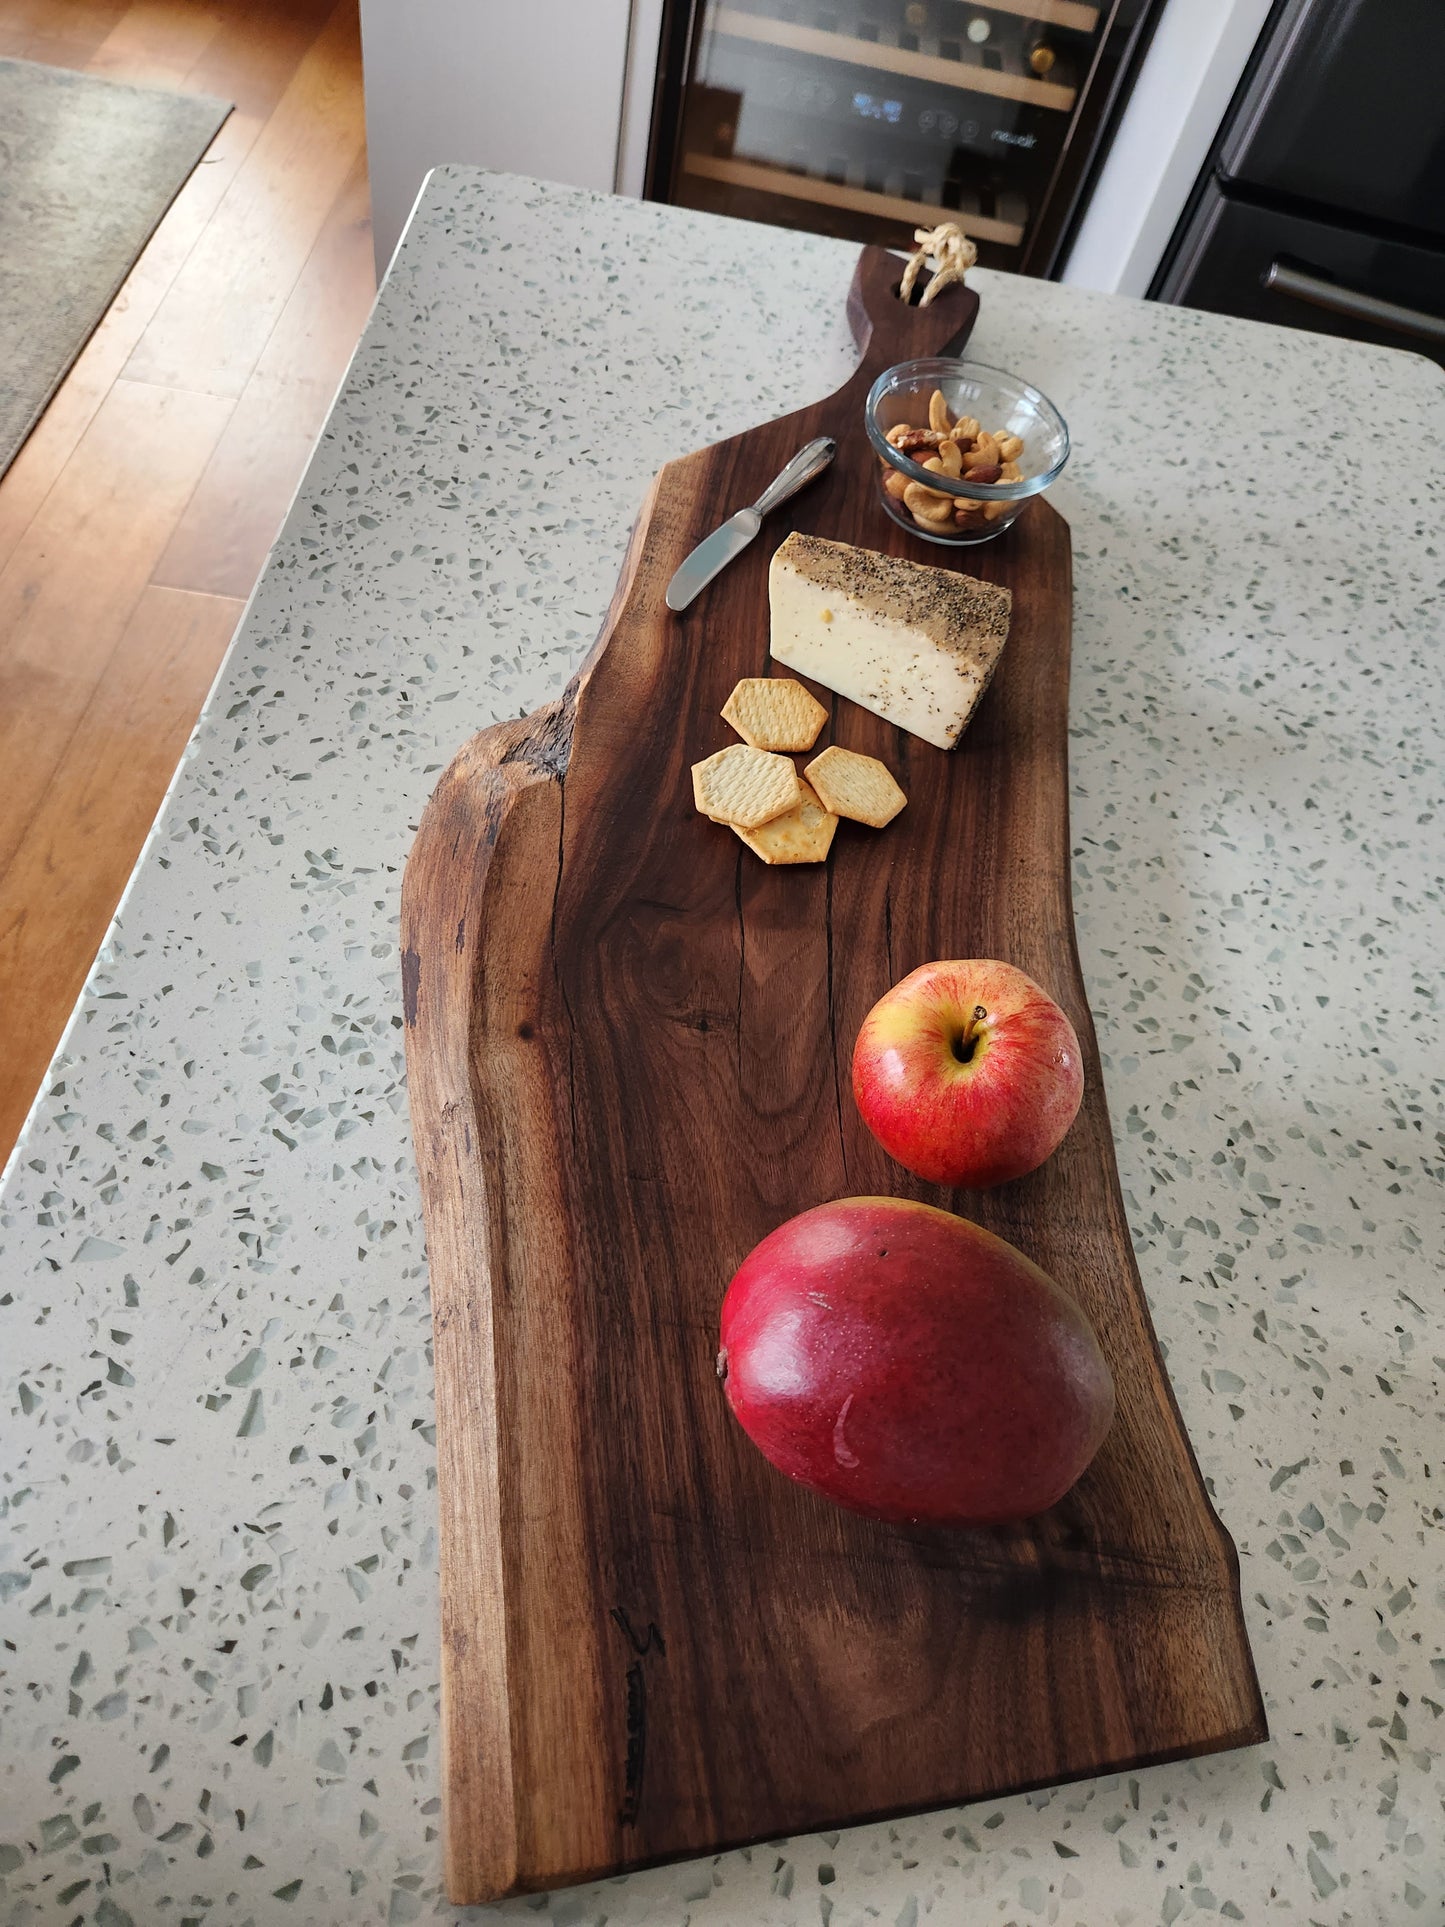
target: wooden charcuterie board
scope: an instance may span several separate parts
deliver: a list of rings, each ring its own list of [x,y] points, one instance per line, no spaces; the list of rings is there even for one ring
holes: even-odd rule
[[[546,710],[475,736],[438,784],[412,851],[403,894],[403,968],[411,1099],[426,1218],[435,1336],[441,1546],[446,1879],[457,1903],[558,1886],[641,1864],[1260,1740],[1267,1729],[1240,1611],[1236,1552],[1209,1505],[1161,1362],[1132,1253],[1072,923],[1066,794],[1071,551],[1066,523],[1041,499],[998,542],[954,553],[912,539],[882,515],[861,422],[866,389],[883,366],[952,345],[972,321],[977,298],[955,287],[924,311],[897,301],[898,261],[866,249],[849,299],[863,360],[832,398],[666,466],[643,507],[601,639],[565,694]],[[913,1195],[964,1213],[1019,1245],[1085,1305],[1117,1379],[1118,1417],[1099,1457],[1067,1500],[1028,1526],[967,1533],[881,1525],[841,1511],[773,1472],[730,1417],[714,1368],[720,1303],[731,1273],[753,1244],[794,1212],[836,1196]],[[688,767],[733,739],[718,713],[738,677],[768,673],[767,561],[790,527],[965,570],[1012,587],[1013,626],[996,679],[956,752],[937,751],[824,690],[830,740],[885,757],[910,801],[885,833],[843,822],[827,866],[768,868],[693,808]],[[917,1182],[882,1153],[856,1115],[847,1075],[854,1034],[876,997],[918,963],[944,956],[1006,958],[1050,989],[1079,1030],[1088,1081],[1082,1113],[1058,1152],[1034,1175],[986,1195],[952,1194]],[[685,553],[820,432],[839,438],[839,457],[679,619],[664,609],[663,588]]]

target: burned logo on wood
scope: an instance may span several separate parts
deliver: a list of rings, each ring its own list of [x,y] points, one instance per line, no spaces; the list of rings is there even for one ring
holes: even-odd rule
[[[627,1670],[626,1745],[624,1768],[624,1795],[618,1818],[623,1827],[635,1825],[639,1814],[646,1760],[647,1692],[643,1659],[655,1651],[661,1658],[666,1656],[665,1641],[657,1625],[649,1620],[644,1634],[635,1630],[625,1609],[615,1606],[609,1615],[627,1641],[633,1656]]]

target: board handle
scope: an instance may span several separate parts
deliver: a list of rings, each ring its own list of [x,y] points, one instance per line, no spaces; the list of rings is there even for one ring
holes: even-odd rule
[[[847,317],[862,358],[853,383],[866,376],[866,386],[885,368],[901,361],[961,352],[975,322],[979,304],[977,292],[963,284],[948,285],[928,308],[903,303],[898,293],[905,263],[888,249],[867,245],[860,254],[848,296]]]

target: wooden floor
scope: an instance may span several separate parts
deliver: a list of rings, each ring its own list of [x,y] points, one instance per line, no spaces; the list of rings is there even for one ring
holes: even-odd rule
[[[236,106],[161,224],[105,318],[0,485],[0,1009],[0,1162],[12,1147],[296,484],[374,296],[356,0],[0,0],[0,53],[123,80],[221,96]]]

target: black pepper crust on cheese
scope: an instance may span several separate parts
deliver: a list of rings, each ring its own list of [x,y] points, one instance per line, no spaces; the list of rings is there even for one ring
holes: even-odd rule
[[[1011,615],[1012,591],[959,573],[793,531],[775,552],[775,562],[793,567],[822,593],[850,598],[874,614],[916,626],[939,648],[964,652],[987,681],[1007,639]]]

